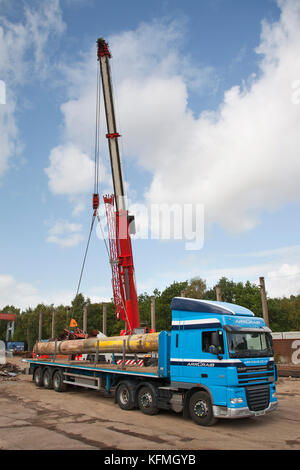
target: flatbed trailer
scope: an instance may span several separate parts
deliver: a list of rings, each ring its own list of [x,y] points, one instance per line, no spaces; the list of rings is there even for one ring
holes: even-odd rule
[[[276,409],[277,403],[276,390],[277,370],[274,360],[271,332],[262,319],[255,317],[252,312],[241,306],[227,303],[175,297],[171,302],[172,318],[172,328],[170,332],[163,331],[158,334],[158,348],[156,354],[156,363],[148,366],[126,365],[126,356],[124,351],[122,364],[117,364],[113,353],[113,363],[99,362],[100,356],[93,356],[92,361],[72,361],[58,357],[27,359],[35,384],[61,392],[71,385],[85,387],[97,390],[103,389],[107,395],[114,392],[115,401],[121,409],[128,410],[138,407],[145,414],[154,415],[161,409],[171,410],[193,419],[195,423],[206,426],[214,424],[218,418],[239,418],[264,415]],[[64,348],[57,347],[58,353]],[[130,337],[126,341],[130,346]]]
[[[140,367],[137,365],[124,366],[117,364],[107,364],[101,363],[95,364],[88,361],[59,359],[59,361],[54,361],[51,359],[26,359],[26,362],[29,363],[33,373],[38,366],[44,369],[49,367],[63,371],[63,374],[68,375],[72,373],[75,375],[77,372],[81,372],[86,378],[92,378],[96,377],[103,378],[105,374],[118,375],[119,379],[122,375],[135,376],[139,378],[145,377],[150,378],[157,379],[161,378],[158,373],[158,367],[148,366],[150,367]],[[71,383],[75,385],[79,385],[79,383],[74,384],[73,382]],[[107,391],[110,391],[107,386]],[[95,388],[93,385],[91,388]]]
[[[160,353],[155,366],[139,366],[137,361],[136,365],[126,365],[125,355],[121,364],[100,362],[93,356],[91,360],[75,360],[51,357],[47,359],[38,357],[24,360],[29,366],[28,373],[32,375],[35,385],[60,392],[66,391],[68,386],[76,386],[105,391],[106,396],[114,396],[116,401],[123,410],[128,410],[138,407],[146,414],[155,414],[162,408],[182,412],[182,406],[178,408],[173,402],[172,393],[168,391],[170,369],[169,365],[170,333],[164,331],[159,334],[159,347]]]

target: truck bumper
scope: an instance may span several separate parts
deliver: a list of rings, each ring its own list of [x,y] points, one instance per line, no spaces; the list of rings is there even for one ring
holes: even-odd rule
[[[263,415],[275,410],[277,408],[278,402],[276,401],[274,402],[270,402],[269,406],[265,410],[254,412],[256,411],[252,411],[247,407],[235,408],[231,408],[220,406],[213,405],[213,412],[215,417],[218,418],[239,418]]]

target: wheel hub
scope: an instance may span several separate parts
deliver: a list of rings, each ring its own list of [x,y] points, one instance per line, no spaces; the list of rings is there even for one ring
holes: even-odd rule
[[[194,405],[194,411],[197,416],[201,418],[207,416],[208,412],[208,407],[206,402],[201,400],[198,400]]]
[[[122,403],[123,404],[127,404],[129,399],[129,395],[128,390],[124,389],[124,391],[123,389],[120,395],[120,399]]]
[[[146,393],[142,395],[141,400],[142,404],[144,408],[149,408],[151,406],[152,402],[152,397],[150,393]]]

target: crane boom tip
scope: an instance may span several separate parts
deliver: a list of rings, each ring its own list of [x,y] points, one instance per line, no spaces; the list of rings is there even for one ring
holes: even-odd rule
[[[108,43],[101,37],[97,39],[97,53],[98,59],[99,61],[101,57],[106,56],[110,58],[111,58],[111,54],[109,50]]]

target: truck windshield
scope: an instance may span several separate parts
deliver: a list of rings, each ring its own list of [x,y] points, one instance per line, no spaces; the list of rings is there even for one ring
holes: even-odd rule
[[[246,332],[241,331],[237,332],[232,332],[228,333],[228,341],[229,357],[262,357],[273,356],[272,341],[271,335],[269,333],[259,332]]]

